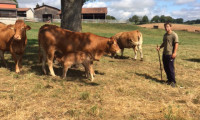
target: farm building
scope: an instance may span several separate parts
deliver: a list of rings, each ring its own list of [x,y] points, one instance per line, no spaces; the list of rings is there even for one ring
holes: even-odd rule
[[[82,8],[82,19],[106,19],[107,12],[107,8],[105,7],[103,8]]]
[[[18,17],[22,17],[28,19],[33,19],[34,17],[34,13],[32,9],[30,8],[17,8],[17,15]]]
[[[51,21],[55,19],[61,19],[61,13],[60,9],[47,5],[44,5],[34,8],[34,14],[35,18],[37,18],[44,22],[51,20]],[[82,19],[106,19],[107,12],[107,8],[105,7],[101,8],[82,8],[82,13],[81,15]]]
[[[0,0],[0,17],[12,18],[16,18],[17,16],[16,2],[15,2],[12,0]]]
[[[41,19],[44,23],[45,22],[51,20],[52,21],[54,19],[60,19],[60,17],[59,13],[60,9],[50,6],[46,5],[41,5],[43,6],[40,6],[36,8],[34,8],[34,14],[35,18]]]
[[[6,24],[14,24],[17,18],[16,19],[17,15],[17,13],[16,4],[17,6],[16,2],[15,2],[12,0],[0,0],[0,22],[2,22]]]

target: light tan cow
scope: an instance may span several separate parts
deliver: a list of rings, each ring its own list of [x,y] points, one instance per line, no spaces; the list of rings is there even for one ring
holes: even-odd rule
[[[76,52],[67,53],[66,55],[58,55],[58,52],[55,53],[55,57],[57,61],[61,63],[63,66],[63,73],[62,77],[65,78],[66,78],[66,75],[69,68],[73,65],[77,64],[81,64],[83,65],[85,69],[85,73],[86,77],[89,77],[87,78],[91,77],[91,81],[95,80],[94,79],[94,71],[92,66],[93,62],[93,58],[89,55],[91,54],[84,53],[86,52],[78,51]]]
[[[124,47],[125,48],[133,48],[133,49],[135,53],[134,59],[136,60],[137,58],[137,54],[138,48],[140,52],[140,56],[141,60],[143,60],[143,56],[142,47],[143,40],[142,33],[137,30],[133,30],[135,31],[123,32],[121,32],[114,35],[113,38],[116,39],[119,46],[121,50],[121,56],[123,56]]]

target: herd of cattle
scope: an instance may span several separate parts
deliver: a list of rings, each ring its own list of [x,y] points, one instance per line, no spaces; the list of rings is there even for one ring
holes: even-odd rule
[[[68,70],[72,65],[77,64],[82,64],[84,67],[86,76],[91,78],[92,82],[95,74],[92,66],[94,61],[98,61],[104,54],[112,54],[112,57],[121,50],[121,56],[123,56],[123,52],[124,48],[133,48],[135,55],[134,59],[137,59],[137,52],[139,48],[141,60],[143,59],[142,46],[143,39],[142,37],[142,33],[137,30],[128,32],[121,32],[109,38],[103,37],[90,33],[73,32],[59,27],[54,25],[48,24],[44,24],[39,30],[38,36],[39,50],[39,58],[42,63],[42,69],[45,75],[47,73],[45,68],[46,62],[47,62],[51,76],[55,76],[53,68],[53,63],[54,59],[63,64],[63,73],[62,77],[65,78]],[[5,51],[10,51],[10,52],[15,63],[15,69],[16,73],[20,72],[22,67],[21,62],[22,64],[22,57],[24,53],[27,44],[27,40],[26,31],[31,29],[31,27],[25,24],[23,20],[17,20],[14,25],[7,25],[3,23],[0,23],[0,57],[2,61],[6,68],[7,66],[5,61],[4,56]]]

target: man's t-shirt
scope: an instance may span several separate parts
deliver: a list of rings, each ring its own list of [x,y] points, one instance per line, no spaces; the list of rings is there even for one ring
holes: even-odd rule
[[[172,55],[173,53],[175,43],[178,43],[179,42],[178,37],[178,36],[173,30],[171,34],[165,33],[163,39],[164,47],[163,54],[168,55]]]

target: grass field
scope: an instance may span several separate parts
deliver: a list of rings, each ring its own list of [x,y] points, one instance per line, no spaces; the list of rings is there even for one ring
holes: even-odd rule
[[[62,75],[62,69],[59,65],[55,65],[54,68],[55,72],[58,76],[54,77],[47,75],[43,75],[37,54],[38,50],[38,45],[37,38],[38,30],[43,23],[26,23],[33,28],[27,32],[28,38],[28,43],[25,54],[23,58],[23,71],[19,74],[14,73],[14,63],[9,52],[5,55],[9,68],[0,68],[0,120],[39,120],[43,119],[48,120],[79,120],[96,120],[100,119],[107,120],[142,120],[140,119],[153,120],[157,119],[164,120],[200,120],[200,44],[200,34],[181,31],[176,31],[179,36],[180,44],[177,57],[175,62],[177,86],[176,88],[172,88],[163,82],[167,80],[164,74],[164,81],[160,81],[160,74],[158,56],[156,49],[156,45],[162,43],[162,37],[165,32],[165,30],[141,28],[137,26],[129,24],[94,24],[88,23],[83,24],[83,32],[91,32],[98,35],[109,37],[118,32],[135,30],[139,30],[143,33],[144,41],[143,47],[144,57],[144,61],[133,61],[133,57],[134,55],[132,49],[125,49],[124,59],[113,59],[108,56],[102,57],[100,61],[94,63],[94,67],[96,75],[93,83],[91,82],[84,77],[84,71],[82,67],[69,69],[66,80],[59,77]]]

